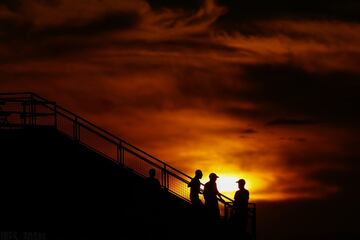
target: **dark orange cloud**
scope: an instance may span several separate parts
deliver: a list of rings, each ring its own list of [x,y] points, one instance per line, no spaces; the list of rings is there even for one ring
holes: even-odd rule
[[[347,149],[357,141],[354,137],[360,115],[356,104],[359,100],[358,94],[360,25],[356,21],[350,23],[341,19],[333,20],[288,19],[272,17],[267,21],[252,19],[248,27],[233,25],[231,30],[220,28],[220,22],[233,10],[217,5],[215,1],[205,1],[196,7],[179,8],[176,4],[168,7],[154,7],[155,2],[137,1],[110,1],[44,1],[20,1],[13,5],[1,5],[0,10],[0,36],[5,40],[0,43],[0,86],[2,91],[34,91],[58,102],[116,133],[129,141],[190,174],[197,168],[203,169],[206,174],[213,171],[224,177],[246,177],[254,200],[317,198],[336,195],[346,190],[346,179],[337,183],[329,178],[337,173],[342,179],[351,168],[358,153],[357,148],[351,148],[352,156]]]

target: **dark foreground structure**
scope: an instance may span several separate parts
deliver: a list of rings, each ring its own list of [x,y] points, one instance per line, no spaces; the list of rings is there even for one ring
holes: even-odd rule
[[[0,94],[0,182],[1,186],[0,221],[1,239],[30,239],[34,240],[57,239],[213,239],[221,237],[236,238],[237,228],[230,222],[232,210],[232,200],[223,196],[228,201],[220,203],[222,220],[215,225],[208,222],[205,214],[200,214],[192,208],[189,199],[189,190],[187,185],[192,178],[119,138],[52,102],[32,93],[17,93],[15,94]],[[154,169],[162,187],[155,201],[150,198],[145,179],[150,169]],[[255,204],[251,203],[249,207],[248,239],[255,239]]]

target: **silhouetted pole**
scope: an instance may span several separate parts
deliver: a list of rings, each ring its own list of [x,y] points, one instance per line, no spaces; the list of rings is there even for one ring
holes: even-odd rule
[[[78,118],[76,116],[75,119],[73,123],[73,137],[75,142],[79,142],[80,140],[80,127],[78,122]]]
[[[54,103],[54,126],[56,130],[58,126],[56,125],[58,125],[57,120],[57,105],[58,104]]]
[[[122,166],[124,165],[125,157],[125,151],[123,145],[123,144],[121,141],[118,145],[117,143],[117,159],[120,165]]]

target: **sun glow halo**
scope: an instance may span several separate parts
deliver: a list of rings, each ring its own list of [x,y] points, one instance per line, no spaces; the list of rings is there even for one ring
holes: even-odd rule
[[[234,193],[238,190],[238,186],[237,181],[241,178],[245,179],[246,183],[245,188],[249,190],[250,192],[250,197],[252,200],[256,199],[265,198],[262,196],[257,194],[262,188],[266,187],[266,183],[261,179],[261,177],[248,173],[242,173],[241,176],[243,177],[237,177],[238,174],[224,174],[218,173],[220,174],[216,174],[220,177],[216,180],[218,191],[224,195],[232,199],[234,198]],[[277,195],[276,199],[282,197],[278,196]]]
[[[238,189],[236,181],[239,179],[237,177],[229,176],[222,176],[217,179],[217,186],[219,191],[222,192],[234,192]]]

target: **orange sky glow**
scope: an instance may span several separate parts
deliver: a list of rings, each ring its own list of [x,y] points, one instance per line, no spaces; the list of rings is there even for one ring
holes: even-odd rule
[[[226,9],[209,0],[198,10],[188,14],[183,11],[167,9],[153,11],[144,0],[129,1],[77,1],[63,0],[57,5],[44,5],[39,2],[28,0],[16,12],[0,6],[0,19],[14,22],[19,28],[19,33],[0,29],[0,36],[6,36],[7,41],[0,43],[1,62],[0,67],[0,91],[33,91],[58,103],[116,134],[191,176],[197,168],[204,171],[203,183],[207,182],[209,173],[214,172],[219,175],[218,184],[220,191],[232,198],[237,187],[235,181],[241,178],[246,179],[251,201],[268,201],[322,198],[337,193],[341,188],[337,182],[328,182],[315,176],[319,173],[348,170],[349,164],[342,160],[352,142],[355,132],[347,127],[352,124],[344,124],[348,119],[332,120],[331,116],[347,112],[329,110],[323,106],[330,96],[335,97],[331,104],[348,104],[352,100],[336,94],[335,79],[327,77],[332,74],[345,74],[339,90],[345,92],[357,85],[350,76],[359,76],[360,36],[360,23],[349,24],[342,21],[281,19],[254,21],[250,23],[261,33],[252,35],[238,31],[230,32],[222,31],[215,25],[218,18],[226,13]],[[90,24],[110,13],[119,13],[126,23],[108,31],[102,28],[101,21]],[[88,30],[87,25],[99,31]],[[297,79],[305,76],[309,79]]]

